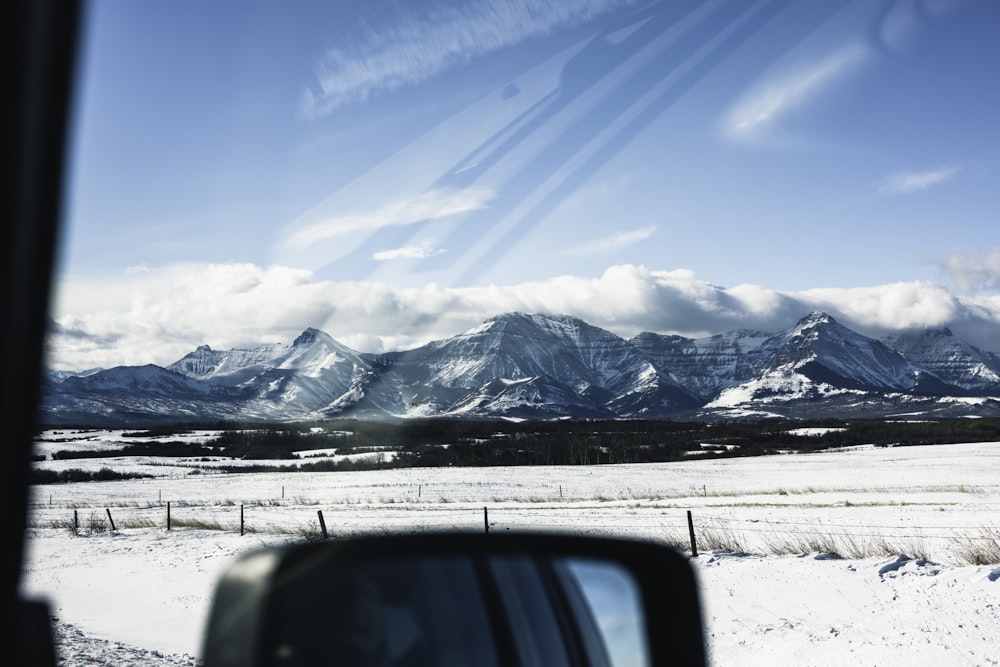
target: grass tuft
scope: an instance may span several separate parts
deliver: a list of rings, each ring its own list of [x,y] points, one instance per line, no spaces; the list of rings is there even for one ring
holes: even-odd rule
[[[993,529],[983,527],[977,535],[964,535],[953,538],[952,543],[952,550],[957,555],[961,562],[973,565],[989,565],[1000,564],[1000,533]]]
[[[699,551],[722,551],[740,554],[748,554],[749,550],[746,545],[746,541],[742,534],[730,527],[717,525],[696,531],[696,541]]]
[[[175,528],[191,528],[207,530],[226,531],[231,531],[235,530],[233,526],[224,524],[216,519],[194,518],[185,517],[177,518],[176,517],[171,519],[171,526]]]

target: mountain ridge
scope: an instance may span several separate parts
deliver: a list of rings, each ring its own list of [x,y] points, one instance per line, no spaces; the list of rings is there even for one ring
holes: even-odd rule
[[[644,332],[628,340],[572,316],[513,312],[497,315],[457,335],[405,351],[377,354],[356,352],[316,328],[308,328],[291,343],[218,351],[204,344],[168,366],[118,367],[75,375],[54,371],[46,379],[41,412],[42,423],[149,424],[183,421],[292,421],[341,417],[384,418],[452,417],[457,418],[536,419],[641,418],[728,419],[893,416],[915,414],[927,416],[1000,416],[1000,357],[955,337],[950,330],[919,330],[875,340],[845,327],[823,311],[813,311],[784,331],[737,330],[700,339]]]

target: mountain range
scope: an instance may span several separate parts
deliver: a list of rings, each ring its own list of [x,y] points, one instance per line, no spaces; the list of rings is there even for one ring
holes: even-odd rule
[[[459,335],[410,350],[376,354],[355,352],[318,329],[307,329],[291,343],[221,351],[203,345],[169,366],[125,366],[82,373],[51,372],[44,383],[41,417],[43,425],[143,426],[174,423],[299,421],[343,417],[367,418],[652,419],[866,418],[870,417],[921,418],[1000,415],[1000,356],[956,338],[948,329],[917,330],[880,339],[869,338],[843,326],[823,312],[812,312],[785,331],[738,330],[699,339],[645,332],[628,340],[574,317],[516,313],[500,314]]]

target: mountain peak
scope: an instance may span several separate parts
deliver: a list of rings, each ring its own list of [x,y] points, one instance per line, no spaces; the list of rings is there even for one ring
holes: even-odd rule
[[[319,330],[312,327],[309,327],[302,332],[292,343],[293,346],[299,346],[311,344],[321,337],[325,336],[325,334]]]
[[[837,324],[836,320],[826,312],[818,310],[815,310],[798,321],[795,328],[800,329],[808,328],[819,325],[830,324]]]

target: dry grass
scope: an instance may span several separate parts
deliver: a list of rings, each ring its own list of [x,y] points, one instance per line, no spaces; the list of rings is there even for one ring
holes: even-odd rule
[[[961,562],[973,565],[989,565],[1000,564],[1000,532],[995,529],[989,529],[984,527],[979,530],[978,534],[957,536],[952,541],[952,550]]]
[[[224,523],[216,519],[210,519],[193,517],[171,517],[171,528],[192,528],[205,530],[232,531],[234,532],[239,530],[239,525],[235,526],[230,523]]]
[[[862,559],[876,557],[903,556],[931,560],[929,548],[922,540],[911,538],[898,540],[879,534],[853,533],[812,529],[792,531],[772,527],[772,532],[756,528],[749,532],[764,534],[753,541],[746,534],[722,522],[696,529],[696,541],[700,551],[719,551],[766,556],[771,555],[800,555],[815,554],[848,559]]]
[[[731,553],[747,554],[752,552],[747,546],[744,534],[727,526],[718,525],[696,530],[696,545],[699,551],[723,551]]]

